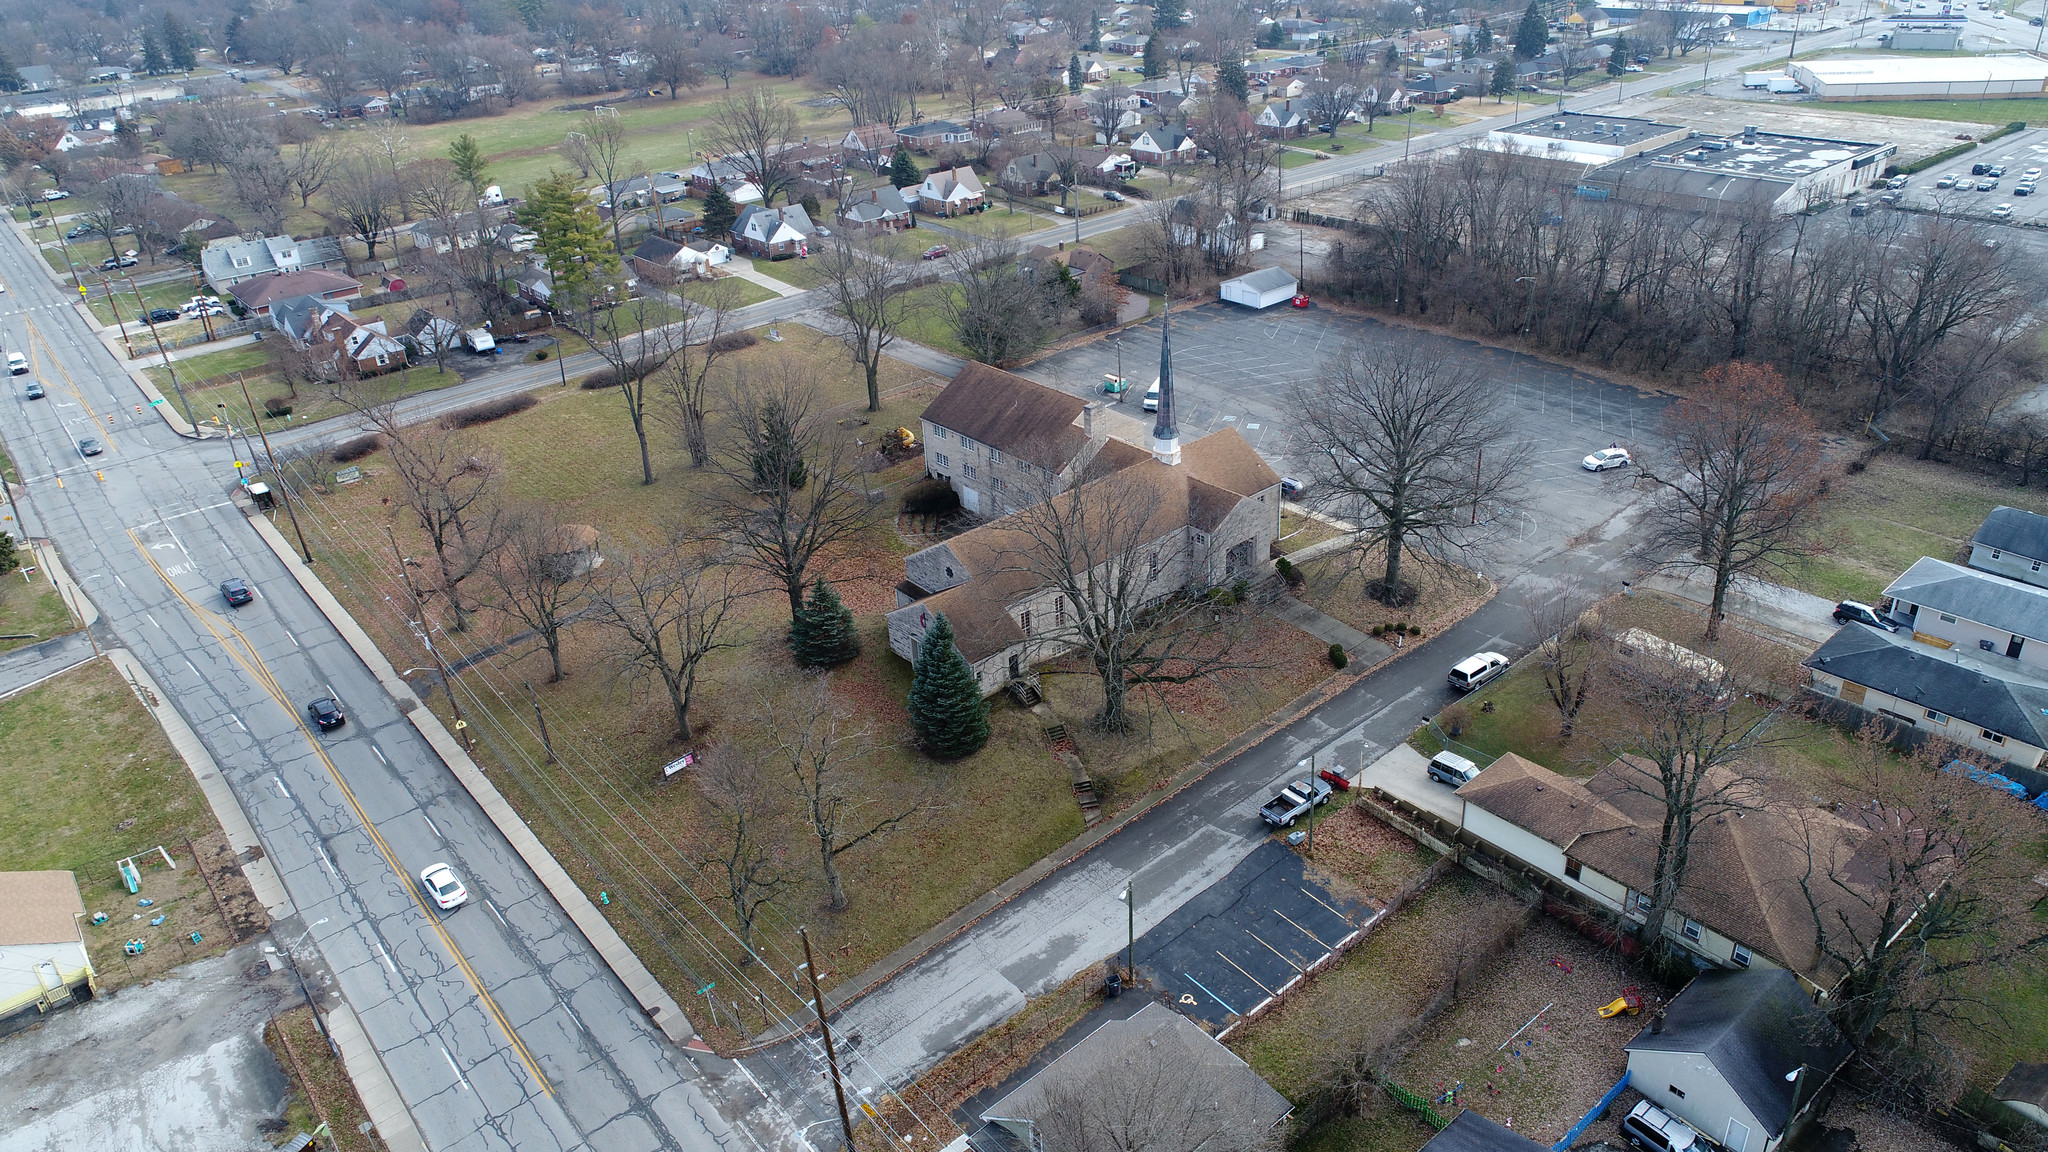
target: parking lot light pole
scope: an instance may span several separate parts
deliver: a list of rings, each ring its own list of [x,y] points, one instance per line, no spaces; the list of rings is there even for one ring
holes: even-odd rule
[[[1118,898],[1127,904],[1127,958],[1126,971],[1128,975],[1127,984],[1135,984],[1135,964],[1134,957],[1135,935],[1135,916],[1134,877],[1127,879],[1126,887]]]

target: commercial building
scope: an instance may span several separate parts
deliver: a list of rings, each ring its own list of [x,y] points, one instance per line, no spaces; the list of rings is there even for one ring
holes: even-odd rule
[[[1690,133],[1686,127],[1642,119],[1559,112],[1491,131],[1474,146],[1500,151],[1509,151],[1544,159],[1590,165],[1603,165],[1687,139]]]
[[[1749,127],[1741,133],[1718,138],[1699,134],[1611,163],[1581,178],[1577,194],[1590,198],[1662,204],[1687,211],[1719,212],[1764,207],[1786,215],[1835,198],[1868,181],[1897,150],[1895,144],[1784,135]]]
[[[2048,62],[2025,54],[1943,58],[1826,58],[1792,63],[1790,74],[1819,99],[1833,101],[1909,99],[1982,99],[2039,96],[2048,88]]]

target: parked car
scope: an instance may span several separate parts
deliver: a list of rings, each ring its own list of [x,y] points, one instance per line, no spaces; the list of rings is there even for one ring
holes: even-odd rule
[[[443,911],[451,910],[465,903],[468,893],[447,863],[434,863],[421,872],[420,877],[423,887],[439,909]]]
[[[1890,632],[1896,630],[1894,626],[1879,615],[1874,607],[1860,602],[1846,600],[1838,603],[1832,613],[1832,618],[1838,626],[1852,621]]]
[[[1999,185],[1999,181],[1994,178],[1987,177],[1976,181],[1975,190],[1979,192],[1989,192],[1997,189]]]
[[[1478,775],[1480,770],[1474,761],[1447,750],[1436,754],[1427,764],[1427,774],[1429,778],[1455,788],[1469,782]]]
[[[2014,188],[2013,193],[2016,196],[2029,196],[2035,193],[2036,189],[2036,185],[2029,183],[2021,183]]]
[[[2021,174],[2021,178],[2026,181],[2037,181],[2044,173],[2040,166],[2026,168]]]
[[[925,250],[921,258],[928,261],[940,259],[948,255],[950,251],[949,246],[941,244],[932,246]]]
[[[117,257],[111,256],[103,260],[99,266],[102,270],[113,270],[118,268],[133,267],[138,263],[137,255],[130,253]]]
[[[2007,166],[2001,163],[1996,164],[1992,164],[1987,170],[1986,174],[1994,178],[2001,178],[2007,173]]]
[[[1111,189],[1109,190],[1104,190],[1102,194],[1104,199],[1109,201],[1120,202],[1125,200],[1125,195],[1115,190]]]
[[[1988,171],[1990,166],[1988,162],[1978,162],[1973,164],[1970,171],[1970,175],[1975,176],[1980,176],[1985,175]]]
[[[1646,70],[1644,66],[1637,64],[1627,64],[1623,69],[1625,73],[1642,73]]]
[[[254,600],[253,592],[245,581],[240,578],[229,578],[220,583],[219,588],[226,602],[233,608],[250,603]]]
[[[70,192],[60,189],[46,190],[42,195],[42,199],[46,202],[52,202],[68,199],[72,196]]]
[[[181,313],[176,310],[164,308],[149,309],[146,313],[138,315],[138,322],[151,324],[172,322],[181,318]]]
[[[1948,174],[1941,177],[1936,183],[1937,189],[1949,189],[1955,187],[1959,178],[1956,174]]]
[[[66,240],[78,240],[96,234],[99,229],[89,224],[81,223],[71,228],[66,234]]]
[[[31,400],[45,398],[46,392],[44,385],[36,381],[30,381],[24,391],[25,398]]]
[[[90,457],[100,455],[104,450],[103,444],[94,437],[86,437],[77,441],[77,447],[81,457]]]
[[[343,726],[347,719],[336,701],[328,697],[320,697],[310,702],[307,707],[308,714],[320,730],[327,731]]]
[[[1505,671],[1511,664],[1504,655],[1491,651],[1477,653],[1457,663],[1447,675],[1447,682],[1454,688],[1460,691],[1469,692]]]
[[[1646,1100],[1641,1100],[1625,1117],[1620,1126],[1623,1137],[1647,1152],[1690,1152],[1698,1142],[1698,1134],[1689,1126]]]
[[[1888,180],[1886,185],[1888,189],[1897,190],[1907,187],[1911,177],[1904,175],[1899,175],[1893,177]]]
[[[1332,785],[1319,778],[1298,780],[1287,785],[1271,800],[1261,807],[1260,814],[1266,823],[1275,827],[1287,827],[1316,807],[1328,803],[1334,792]]]
[[[2009,203],[2003,203],[1994,207],[1990,215],[1995,219],[2008,219],[2014,214],[2014,206]]]
[[[1158,412],[1160,401],[1160,383],[1156,378],[1154,383],[1145,393],[1142,400],[1142,410],[1149,412]]]
[[[1582,469],[1596,472],[1625,467],[1631,463],[1631,457],[1627,450],[1616,447],[1610,447],[1586,456],[1582,461]]]

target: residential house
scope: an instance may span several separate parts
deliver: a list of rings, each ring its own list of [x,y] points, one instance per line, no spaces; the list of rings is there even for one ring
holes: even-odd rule
[[[1058,161],[1049,153],[1039,152],[1015,158],[1006,165],[1000,178],[1001,186],[1014,194],[1032,196],[1057,193],[1064,183]]]
[[[543,308],[551,306],[553,287],[552,276],[546,269],[535,264],[528,264],[514,272],[511,278],[520,297]]]
[[[640,219],[655,234],[680,242],[686,242],[701,223],[699,215],[681,203],[656,205],[640,215]]]
[[[682,244],[656,235],[642,240],[627,259],[637,274],[648,281],[659,284],[674,284],[685,275],[694,273],[696,267],[682,259],[682,254],[689,250]]]
[[[1102,41],[1105,51],[1115,52],[1133,56],[1143,56],[1146,44],[1150,38],[1146,33],[1126,33]]]
[[[733,250],[754,257],[773,259],[795,256],[807,256],[810,240],[816,229],[800,204],[771,209],[751,204],[740,213],[731,229]]]
[[[309,238],[303,241],[284,236],[249,239],[234,238],[209,243],[200,256],[203,274],[217,294],[237,284],[276,273],[293,273],[308,270],[346,267],[346,260],[338,240],[330,237]]]
[[[984,696],[1028,675],[1028,668],[1072,649],[1068,601],[1031,574],[1016,558],[1034,546],[1017,517],[1038,500],[1125,502],[1145,508],[1149,519],[1136,530],[1149,544],[1152,566],[1140,595],[1147,602],[1264,575],[1278,526],[1279,477],[1233,427],[1181,446],[1174,419],[1169,333],[1162,343],[1159,410],[1148,449],[1108,436],[1109,417],[1096,418],[1097,406],[986,366],[969,364],[925,412],[927,467],[959,492],[964,509],[1000,518],[907,557],[896,610],[887,616],[891,649],[913,661],[935,616],[943,613],[954,627],[957,648],[974,670]]]
[[[351,299],[361,294],[361,283],[351,277],[322,269],[311,269],[302,271],[276,274],[235,284],[227,290],[250,315],[267,315],[273,302],[301,295],[312,295],[323,301]]]
[[[1810,691],[1861,713],[1890,722],[1897,736],[1938,735],[2026,770],[2040,768],[2048,752],[2048,679],[2016,660],[1972,649],[1935,647],[1901,635],[1852,623],[1844,626],[1802,663],[1810,670]]]
[[[872,123],[851,129],[839,142],[839,147],[847,167],[860,166],[872,171],[879,171],[890,162],[897,143],[896,130],[887,124]]]
[[[423,353],[430,355],[443,350],[452,350],[460,345],[462,329],[459,325],[448,319],[437,316],[425,308],[419,308],[414,311],[407,321],[405,333]],[[273,317],[277,312],[277,306],[273,305]]]
[[[864,193],[853,193],[838,204],[837,217],[847,228],[864,231],[899,231],[915,226],[913,211],[899,189],[885,184],[869,189]]]
[[[1923,556],[1884,590],[1891,603],[1885,618],[1910,629],[1913,640],[1942,649],[1956,648],[2014,659],[2023,668],[2048,676],[2048,589],[1971,568],[1967,568]]]
[[[1233,251],[1239,249],[1241,227],[1227,209],[1194,201],[1191,197],[1183,197],[1173,202],[1168,214],[1169,227],[1176,244],[1197,247],[1205,251]]]
[[[1194,140],[1187,134],[1183,125],[1167,124],[1142,130],[1129,146],[1129,154],[1136,163],[1156,166],[1191,163],[1196,157],[1198,148]]]
[[[1298,54],[1290,56],[1252,62],[1246,65],[1247,77],[1254,81],[1264,80],[1269,82],[1280,78],[1319,74],[1325,62],[1321,56],[1313,54]]]
[[[1207,85],[1208,81],[1198,74],[1191,74],[1184,80],[1178,77],[1160,77],[1130,86],[1130,90],[1144,99],[1156,101],[1162,96],[1170,96],[1184,98],[1194,95],[1198,89]]]
[[[452,221],[433,219],[418,221],[410,231],[415,248],[446,254],[458,249],[475,248],[480,242],[481,219],[472,215]]]
[[[1706,965],[1731,968],[1785,967],[1814,988],[1832,988],[1842,973],[1816,944],[1814,913],[1799,883],[1810,865],[1809,840],[1841,864],[1846,884],[1867,883],[1868,865],[1858,854],[1878,850],[1863,827],[1826,809],[1793,810],[1761,805],[1702,824],[1693,835],[1689,871],[1660,927],[1662,937]],[[1617,759],[1583,782],[1566,777],[1509,752],[1456,792],[1463,805],[1462,828],[1508,872],[1541,877],[1545,887],[1579,904],[1640,926],[1648,914],[1663,812],[1658,783],[1652,772],[1630,759]],[[1847,897],[1823,901],[1822,914],[1862,924],[1868,909]],[[1703,786],[1719,794],[1745,787],[1733,768],[1717,767]]]
[[[329,309],[347,312],[351,310],[347,301],[328,301],[312,294],[272,300],[268,314],[272,328],[285,337],[294,347],[305,349],[313,337],[317,324]]]
[[[46,65],[26,65],[18,68],[17,73],[21,81],[20,92],[25,93],[39,93],[52,91],[62,87],[63,82],[53,67]]]
[[[97,988],[97,976],[90,959],[82,924],[86,911],[74,874],[68,871],[0,872],[0,1022],[28,1012],[44,1013],[92,996]]]
[[[1079,170],[1079,178],[1084,182],[1094,176],[1105,178],[1126,179],[1135,175],[1139,165],[1127,151],[1104,148],[1082,148],[1075,151],[1075,161]]]
[[[672,203],[686,197],[691,189],[691,182],[677,175],[664,173],[659,176],[638,176],[594,189],[590,196],[600,206],[620,210],[646,208],[658,203]]]
[[[901,127],[896,130],[896,140],[911,151],[929,154],[943,147],[969,143],[973,138],[973,133],[968,129],[950,121],[934,120]]]
[[[724,188],[727,195],[736,205],[761,201],[764,195],[745,168],[731,161],[715,160],[697,165],[686,174],[686,182],[690,192],[701,197],[709,192],[714,183]]]
[[[404,345],[389,334],[382,319],[365,322],[352,315],[348,309],[324,307],[316,320],[308,349],[314,360],[334,378],[360,378],[379,375],[405,367],[407,363]]]
[[[1044,121],[1019,109],[1003,108],[982,113],[974,120],[974,130],[977,136],[989,141],[1004,140],[1017,135],[1043,135],[1045,130]]]
[[[1464,1108],[1423,1146],[1421,1152],[1549,1152],[1547,1147],[1514,1130],[1487,1118],[1470,1108]]]
[[[1254,1147],[1258,1138],[1276,1132],[1293,1107],[1245,1062],[1189,1018],[1160,1003],[1150,1003],[1125,1019],[1108,1020],[979,1114],[981,1125],[967,1136],[971,1152],[1072,1152],[1055,1144],[1049,1147],[1039,1131],[1053,1111],[1132,1075],[1132,1068],[1149,1069],[1139,1075],[1150,1081],[1179,1083],[1188,1101],[1215,1108],[1216,1122],[1235,1129],[1217,1142]]]
[[[1725,1152],[1774,1152],[1805,1127],[1829,1095],[1833,1078],[1853,1054],[1853,1047],[1790,972],[1763,970],[1706,972],[1696,977],[1626,1045],[1629,1083],[1643,1096],[1714,1141]]]
[[[1305,135],[1309,129],[1308,109],[1305,100],[1286,99],[1265,104],[1253,122],[1260,136],[1269,139],[1292,139]]]
[[[917,210],[941,217],[952,217],[979,211],[986,207],[985,191],[980,181],[971,168],[964,166],[950,170],[943,170],[930,173],[916,192]]]
[[[516,223],[508,223],[498,227],[493,236],[493,242],[497,246],[515,254],[531,253],[539,241],[537,234]]]
[[[2000,506],[1988,514],[1971,540],[1970,567],[1993,573],[2032,585],[2048,587],[2048,517],[2011,507]]]

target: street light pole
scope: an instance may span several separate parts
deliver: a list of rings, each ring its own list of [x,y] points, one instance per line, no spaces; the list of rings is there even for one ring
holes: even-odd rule
[[[309,566],[313,560],[296,515],[288,484],[284,482],[275,456],[267,440],[267,433],[262,427],[243,375],[237,372],[237,381],[243,391],[251,412],[252,420],[263,443],[265,456],[272,472],[278,479],[278,490],[298,538],[303,559]]]
[[[1129,983],[1135,985],[1135,963],[1134,956],[1135,934],[1135,913],[1134,878],[1128,879],[1123,897],[1127,907],[1127,961],[1126,968]]]

